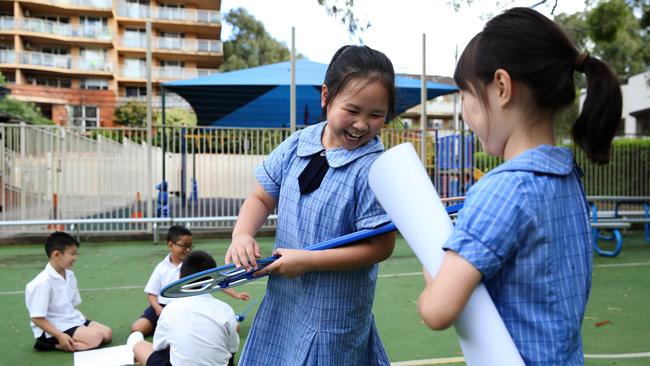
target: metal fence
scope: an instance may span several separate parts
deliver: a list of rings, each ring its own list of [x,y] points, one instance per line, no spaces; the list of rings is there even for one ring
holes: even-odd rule
[[[236,216],[243,201],[255,183],[254,167],[290,134],[288,129],[230,129],[206,127],[155,127],[152,146],[146,145],[146,130],[135,128],[79,129],[54,126],[0,125],[0,220],[5,221],[77,219],[94,219],[93,223],[74,228],[84,232],[141,232],[145,226],[126,222],[98,223],[96,219],[119,219],[157,217],[221,217]],[[380,136],[386,148],[405,142],[411,142],[424,159],[424,165],[442,198],[463,195],[472,184],[501,161],[482,153],[480,145],[469,131],[433,130],[422,132],[418,130],[385,128]],[[588,165],[583,154],[576,153],[577,163],[585,168],[585,184],[588,195],[650,195],[650,147],[646,144],[646,151],[635,151],[642,148],[615,149],[613,164],[601,167]],[[41,232],[53,229],[50,225],[0,227],[0,233]],[[192,227],[231,230],[233,222],[206,221],[194,223]],[[148,154],[151,154],[151,176],[148,175]]]

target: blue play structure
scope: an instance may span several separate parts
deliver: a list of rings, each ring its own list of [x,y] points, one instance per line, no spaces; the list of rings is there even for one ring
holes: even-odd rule
[[[438,180],[435,185],[442,197],[451,197],[463,195],[468,188],[473,184],[473,172],[474,164],[473,160],[474,148],[474,141],[472,135],[466,136],[461,140],[461,135],[456,134],[452,135],[444,136],[436,138],[436,159],[435,163],[438,171]],[[461,186],[461,179],[463,179],[463,183]]]
[[[168,191],[168,186],[166,181],[164,181],[155,186],[158,191],[158,194],[156,202],[156,217],[169,217]]]

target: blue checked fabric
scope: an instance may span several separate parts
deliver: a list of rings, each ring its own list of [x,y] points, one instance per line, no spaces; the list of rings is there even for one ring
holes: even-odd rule
[[[483,281],[527,365],[584,365],[580,331],[591,284],[592,257],[587,202],[571,151],[565,148],[544,145],[528,151],[489,172],[468,191],[464,207],[460,212],[454,232],[444,247],[457,252],[475,266],[483,275]]]
[[[294,279],[270,276],[266,293],[243,348],[240,365],[388,365],[389,361],[378,334],[371,311],[373,302],[378,268],[377,264],[357,270],[334,272],[311,272]],[[376,227],[390,220],[376,200],[367,183],[367,173],[371,164],[384,149],[378,137],[351,152],[341,148],[326,151],[326,157],[330,166],[319,188],[314,191],[301,196],[297,179],[313,154],[322,150],[321,137],[325,126],[324,122],[295,133],[274,150],[265,161],[258,166],[255,172],[257,180],[271,196],[278,198],[278,220],[275,246],[279,248],[300,248],[359,230]]]

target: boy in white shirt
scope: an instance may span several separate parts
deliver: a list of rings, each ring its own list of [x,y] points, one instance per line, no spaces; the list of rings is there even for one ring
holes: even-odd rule
[[[193,248],[191,231],[183,226],[175,225],[169,228],[167,235],[167,244],[170,253],[156,266],[147,283],[144,290],[147,295],[149,307],[145,309],[141,317],[134,322],[131,327],[131,332],[140,332],[145,336],[152,334],[156,328],[159,316],[164,306],[170,303],[173,299],[160,296],[161,290],[167,285],[179,279],[180,268],[183,261]],[[250,297],[246,292],[238,293],[234,289],[230,289],[223,292],[235,298],[247,301]]]
[[[234,354],[239,346],[238,326],[233,309],[225,303],[212,297],[211,293],[189,297],[180,298],[169,304],[162,310],[153,339],[153,344],[143,340],[136,342],[133,349],[136,361],[141,364],[149,366],[171,365],[178,366],[219,366],[232,365]],[[180,274],[184,277],[205,270],[216,267],[215,261],[207,252],[197,251],[189,254],[183,262]]]
[[[44,270],[26,285],[25,294],[26,305],[31,319],[31,325],[36,341],[34,347],[38,350],[62,350],[70,352],[86,350],[96,348],[105,343],[111,342],[112,332],[110,328],[95,321],[88,320],[76,307],[81,303],[81,299],[74,274],[70,269],[76,260],[79,243],[71,236],[63,232],[55,232],[46,239],[45,248],[49,261]]]

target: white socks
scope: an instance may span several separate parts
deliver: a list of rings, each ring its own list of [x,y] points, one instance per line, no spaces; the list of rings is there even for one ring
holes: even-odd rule
[[[135,344],[140,341],[144,340],[144,338],[143,333],[139,332],[140,331],[136,331],[132,333],[131,333],[127,339],[126,345],[130,347],[128,348],[132,350]]]

